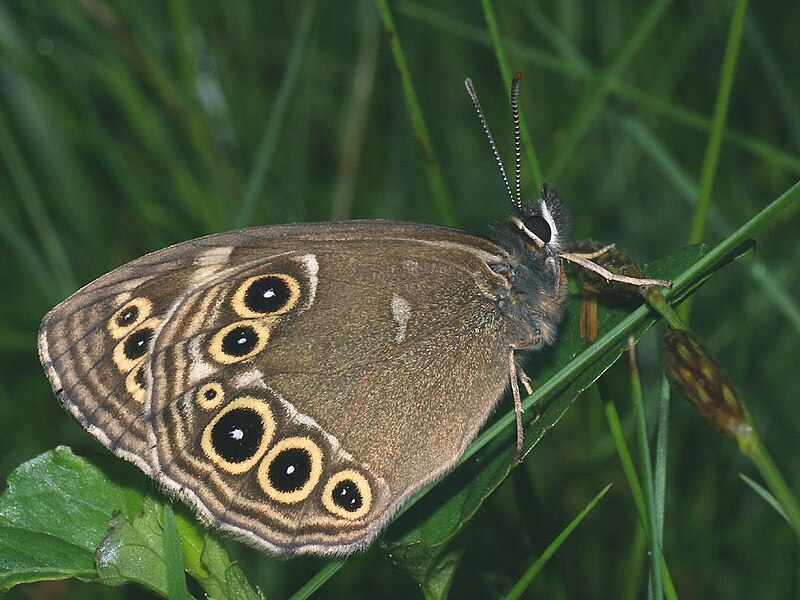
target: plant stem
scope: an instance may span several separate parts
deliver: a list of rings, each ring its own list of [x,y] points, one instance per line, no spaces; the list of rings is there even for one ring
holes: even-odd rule
[[[796,497],[791,490],[755,430],[751,430],[748,434],[743,434],[737,438],[742,453],[749,457],[761,474],[770,490],[782,507],[799,540],[800,540],[800,506]]]

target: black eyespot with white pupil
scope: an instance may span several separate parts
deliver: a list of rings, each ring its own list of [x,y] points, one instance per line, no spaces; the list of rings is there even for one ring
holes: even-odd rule
[[[250,353],[255,347],[259,339],[259,335],[252,326],[242,325],[234,328],[225,335],[222,340],[222,351],[229,356],[244,356]]]
[[[302,448],[289,448],[277,454],[270,464],[268,470],[268,475],[270,482],[275,489],[282,493],[293,492],[304,486],[311,476],[312,466],[312,458],[308,451]]]
[[[154,334],[154,329],[146,327],[134,332],[126,339],[123,346],[124,356],[130,360],[135,360],[142,357],[147,353],[150,341]]]
[[[215,451],[224,459],[232,463],[240,463],[254,456],[260,446],[265,431],[262,417],[254,410],[242,407],[231,410],[223,415],[214,425],[211,431],[211,442]]]
[[[542,215],[534,214],[525,218],[523,223],[525,228],[532,233],[537,236],[540,240],[546,244],[551,241],[552,231],[549,223]]]
[[[142,365],[137,370],[136,374],[134,376],[134,381],[139,387],[144,388],[145,386],[144,373],[144,369]]]
[[[127,308],[121,313],[117,316],[115,320],[118,327],[123,328],[128,326],[133,323],[138,319],[139,315],[139,309],[136,305],[132,305]]]
[[[344,479],[335,485],[332,491],[332,500],[337,506],[346,511],[351,512],[356,512],[363,506],[363,497],[356,483],[349,479]]]
[[[286,282],[282,278],[275,276],[265,276],[250,283],[244,295],[244,303],[247,308],[255,313],[266,314],[277,312],[281,310],[291,299],[291,291]]]

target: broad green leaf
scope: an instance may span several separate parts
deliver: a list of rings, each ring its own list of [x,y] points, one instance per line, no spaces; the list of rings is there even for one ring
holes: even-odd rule
[[[115,586],[129,584],[140,585],[164,597],[169,595],[164,528],[165,498],[146,493],[149,483],[135,467],[111,456],[102,456],[89,460],[74,455],[69,448],[59,447],[21,465],[9,476],[8,487],[0,498],[0,592],[19,584],[46,580],[76,578]],[[256,600],[262,597],[251,588],[238,565],[232,562],[220,542],[199,524],[184,505],[176,505],[175,526],[181,538],[184,569],[195,578],[209,597],[217,599]],[[173,586],[183,596],[178,575],[175,571]]]
[[[100,582],[110,585],[138,584],[164,597],[168,597],[168,583],[163,540],[162,505],[152,497],[144,497],[141,513],[130,522],[117,513],[111,522],[111,527],[96,551],[97,569]]]
[[[95,551],[107,534],[110,522],[117,512],[119,522],[131,518],[136,511],[136,492],[116,481],[106,473],[117,474],[116,461],[101,461],[110,471],[104,471],[97,464],[75,456],[68,448],[59,447],[23,464],[10,474],[7,488],[0,497],[0,562],[4,567],[0,572],[0,592],[21,583],[44,580],[74,578],[96,580]]]

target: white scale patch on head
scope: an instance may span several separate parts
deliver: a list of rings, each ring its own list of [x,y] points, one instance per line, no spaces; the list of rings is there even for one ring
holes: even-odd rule
[[[217,247],[211,248],[203,252],[195,259],[194,264],[197,268],[192,275],[192,282],[200,282],[205,280],[218,271],[223,265],[227,263],[233,247],[229,246]]]
[[[395,293],[392,297],[391,304],[391,311],[396,324],[396,328],[395,343],[400,344],[405,338],[408,323],[411,313],[411,307],[407,300]]]
[[[542,215],[550,227],[551,233],[551,239],[547,244],[554,248],[558,248],[560,240],[559,239],[559,233],[552,215],[546,203],[542,201],[541,205]]]

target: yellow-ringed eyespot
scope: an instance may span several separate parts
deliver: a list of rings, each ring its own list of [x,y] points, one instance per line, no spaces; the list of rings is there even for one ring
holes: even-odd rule
[[[337,516],[350,520],[355,520],[363,517],[370,511],[372,500],[372,492],[368,481],[363,475],[352,469],[346,469],[332,475],[328,480],[324,488],[322,496],[322,503],[328,511]]]
[[[261,487],[270,498],[281,503],[291,504],[306,499],[319,481],[322,473],[323,463],[322,451],[314,441],[306,437],[289,437],[281,440],[275,444],[265,456],[258,469],[258,480]]]
[[[244,318],[258,318],[271,315],[280,315],[290,310],[296,305],[301,293],[300,283],[295,278],[285,274],[263,274],[246,279],[237,289],[231,301],[232,306],[238,315]]]
[[[248,471],[260,460],[272,440],[275,430],[275,419],[267,401],[251,396],[243,396],[232,401],[211,420],[202,432],[201,447],[211,462],[230,473],[240,474]]]

